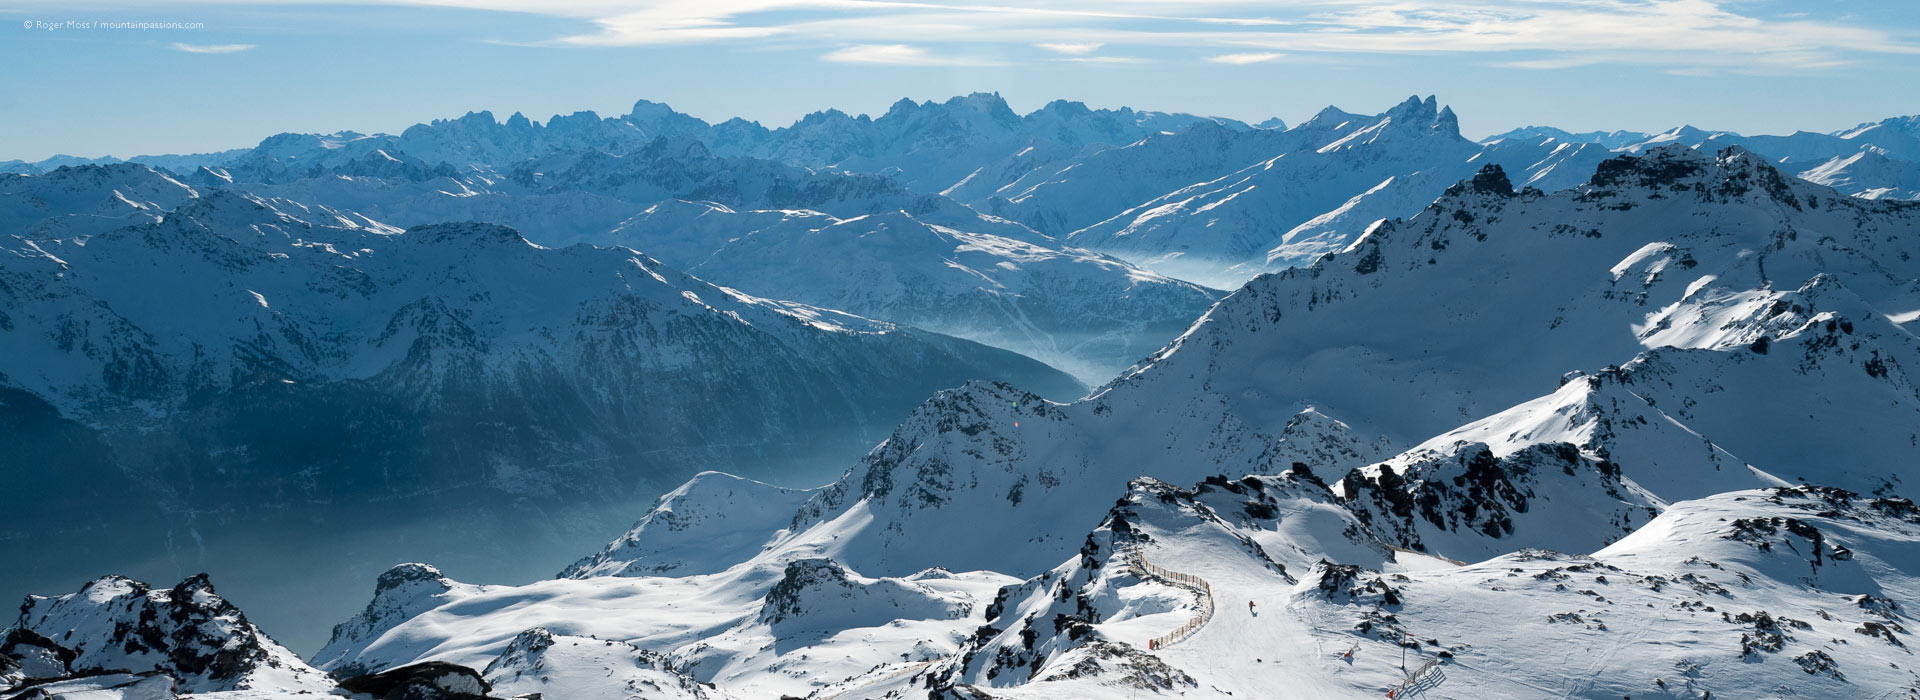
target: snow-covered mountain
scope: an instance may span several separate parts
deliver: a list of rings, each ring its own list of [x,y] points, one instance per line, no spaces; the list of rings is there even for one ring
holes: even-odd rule
[[[1259,278],[1221,302],[1188,335],[1111,387],[1160,385],[1162,393],[1218,393],[1255,426],[1274,426],[1307,404],[1404,445],[1544,393],[1567,371],[1621,364],[1650,347],[1661,362],[1702,358],[1695,367],[1785,365],[1774,370],[1832,376],[1893,398],[1907,390],[1874,356],[1906,356],[1913,336],[1897,326],[1916,302],[1914,262],[1897,250],[1920,224],[1920,209],[1902,203],[1861,201],[1787,176],[1737,147],[1715,155],[1675,146],[1603,162],[1589,184],[1557,193],[1518,192],[1496,167],[1460,184],[1412,219],[1383,221],[1344,251],[1315,265]],[[1796,337],[1836,363],[1773,359],[1761,337],[1773,342]],[[1823,339],[1832,320],[1845,341]]]
[[[1603,163],[1590,184],[1555,195],[1515,193],[1497,167],[1455,188],[1421,215],[1376,226],[1362,242],[1309,268],[1262,277],[1219,304],[1181,339],[1086,401],[1060,406],[984,384],[940,397],[923,408],[843,480],[819,492],[777,541],[783,547],[824,537],[825,552],[864,572],[903,573],[934,565],[1019,572],[1041,564],[982,543],[1024,541],[1023,552],[1092,516],[1065,503],[1083,485],[1146,475],[1186,484],[1212,473],[1271,473],[1299,460],[1332,479],[1375,458],[1371,434],[1410,452],[1360,472],[1376,481],[1383,465],[1399,475],[1523,457],[1534,470],[1550,458],[1613,483],[1635,519],[1614,518],[1623,533],[1670,501],[1803,479],[1871,490],[1899,489],[1911,458],[1916,394],[1901,369],[1920,361],[1912,335],[1876,309],[1911,303],[1916,273],[1878,246],[1912,236],[1920,223],[1912,206],[1861,201],[1792,181],[1738,148],[1715,157],[1675,147]],[[1787,392],[1808,407],[1805,412],[1753,412],[1769,392]],[[997,513],[963,535],[944,525],[954,512]],[[1865,436],[1825,442],[1806,435],[1847,435],[1871,425]],[[575,571],[619,569],[606,559]],[[1563,379],[1567,367],[1599,373]]]
[[[399,134],[280,134],[251,149],[204,156],[144,157],[139,161],[244,184],[249,191],[355,212],[401,226],[447,221],[456,211],[472,211],[474,219],[569,237],[598,235],[642,206],[667,198],[711,200],[733,208],[806,208],[845,218],[900,209],[947,211],[936,223],[955,227],[968,218],[957,201],[1171,276],[1229,290],[1262,271],[1301,265],[1341,248],[1377,219],[1410,216],[1450,184],[1488,163],[1500,163],[1517,183],[1551,191],[1574,185],[1611,150],[1633,153],[1673,143],[1711,150],[1738,144],[1850,195],[1911,199],[1920,169],[1920,140],[1905,117],[1831,133],[1754,136],[1684,127],[1653,135],[1624,132],[1570,133],[1548,127],[1524,127],[1475,144],[1460,137],[1451,114],[1430,99],[1412,99],[1380,115],[1357,115],[1329,107],[1293,129],[1177,114],[1099,109],[1061,100],[1022,116],[996,94],[976,93],[939,102],[902,100],[877,118],[823,110],[777,130],[735,119],[716,126],[643,99],[626,115],[604,118],[590,112],[555,116],[543,125],[516,113],[502,122],[486,111],[414,126]],[[341,185],[342,178],[375,179],[379,185]],[[53,160],[12,169],[46,170]]]
[[[1493,162],[1522,184],[1550,192],[1579,184],[1609,152],[1638,153],[1672,143],[1712,151],[1737,145],[1798,168],[1810,180],[1867,198],[1909,198],[1920,145],[1897,118],[1826,135],[1800,131],[1788,136],[1749,136],[1684,127],[1657,134],[1626,132],[1575,134],[1545,127],[1520,128],[1475,145],[1461,137],[1452,112],[1430,99],[1411,98],[1383,114],[1364,117],[1329,107],[1291,130],[1231,130],[1203,125],[1040,167],[990,193],[974,190],[963,197],[999,215],[1170,276],[1230,289],[1265,269],[1301,266],[1345,246],[1372,222],[1412,215],[1450,184]],[[1887,160],[1862,163],[1860,152]]]
[[[618,641],[559,635],[537,628],[521,633],[482,671],[497,695],[518,697],[536,693],[543,698],[639,697],[666,700],[726,700],[734,695],[695,680],[661,655]]]
[[[488,592],[490,599],[539,600],[511,618],[457,619],[461,604],[441,603],[375,637],[346,639],[333,657],[392,665],[439,657],[479,664],[528,622],[550,627],[587,599],[709,591],[683,617],[724,633],[636,627],[627,641],[691,660],[721,654],[694,677],[728,688],[771,688],[791,674],[742,674],[736,631],[757,603],[764,624],[783,580],[842,580],[903,591],[931,566],[1031,577],[997,593],[965,644],[930,665],[875,640],[866,674],[824,665],[797,688],[825,696],[854,685],[865,698],[917,686],[943,697],[1096,697],[1121,691],[1244,695],[1289,677],[1329,698],[1376,694],[1398,682],[1395,644],[1412,632],[1411,651],[1446,661],[1444,682],[1507,698],[1559,686],[1583,695],[1779,685],[1812,673],[1830,684],[1858,670],[1864,688],[1912,681],[1884,661],[1904,653],[1879,595],[1914,585],[1896,544],[1913,535],[1910,502],[1786,484],[1800,479],[1896,491],[1910,474],[1915,391],[1899,368],[1919,362],[1913,336],[1876,309],[1911,302],[1915,272],[1878,247],[1916,235],[1916,207],[1853,198],[1792,179],[1739,148],[1713,155],[1675,146],[1604,161],[1587,184],[1559,194],[1517,193],[1497,166],[1454,188],[1417,217],[1376,225],[1364,239],[1310,267],[1262,277],[1222,302],[1180,340],[1090,398],[1061,406],[1007,387],[979,384],[935,397],[839,481],[814,491],[781,490],[708,475],[662,501],[632,532],[551,582]],[[1570,652],[1617,628],[1695,640],[1672,654],[1621,645],[1601,668],[1646,669],[1647,677],[1532,669],[1512,659],[1533,641]],[[955,636],[950,615],[891,602],[874,604]],[[1194,618],[1206,623],[1165,649],[1145,642]],[[1824,573],[1823,562],[1870,561],[1869,573]],[[1481,610],[1526,611],[1489,618],[1445,602],[1459,595]],[[1772,410],[1768,395],[1791,397],[1800,410]],[[1098,493],[1132,481],[1118,506]],[[1408,449],[1385,456],[1368,433]],[[1531,368],[1596,368],[1564,377]],[[739,503],[768,504],[729,519]],[[1366,333],[1386,324],[1414,335]]]
[[[818,114],[785,132],[738,121],[709,126],[648,102],[616,120],[587,115],[560,127],[476,116],[387,136],[290,137],[184,176],[119,164],[0,178],[0,218],[12,233],[0,277],[0,429],[11,439],[0,509],[22,526],[1,558],[46,592],[80,565],[20,552],[116,542],[80,564],[177,557],[232,568],[238,551],[311,587],[228,587],[256,611],[293,598],[335,609],[342,582],[417,551],[452,563],[394,565],[308,662],[294,658],[196,576],[168,592],[111,576],[64,597],[30,599],[0,645],[0,692],[240,699],[311,692],[369,696],[960,698],[1266,697],[1279,687],[1310,697],[1920,697],[1908,652],[1920,512],[1907,497],[1919,455],[1920,206],[1865,189],[1891,176],[1903,121],[1762,142],[1682,128],[1610,150],[1600,137],[1534,130],[1473,144],[1432,97],[1368,117],[1330,109],[1289,130],[1053,106],[1024,118],[980,94],[944,103],[902,103],[880,119]],[[1199,320],[1094,392],[1038,362],[926,330],[950,330],[1054,359],[1036,338],[1106,331],[1123,349],[1071,348],[1116,363],[1154,333],[1173,337],[1184,313]],[[1249,280],[1221,299],[1077,245],[1156,264],[1195,259]],[[599,551],[572,543],[665,487],[646,478],[686,480]],[[553,221],[546,234],[448,218]]]
[[[72,417],[99,420],[130,413],[129,400],[153,402],[143,413],[166,415],[188,394],[233,391],[253,385],[319,385],[375,379],[407,385],[425,406],[448,403],[445,384],[479,383],[504,370],[503,381],[527,382],[551,372],[583,378],[638,362],[664,370],[692,364],[711,377],[759,375],[748,368],[759,362],[804,363],[821,372],[849,374],[835,384],[852,396],[884,395],[860,384],[864,371],[891,382],[901,377],[855,359],[863,353],[908,351],[891,362],[972,367],[926,388],[994,366],[1022,374],[1068,396],[1074,387],[1038,365],[1004,353],[821,309],[759,299],[709,285],[629,250],[588,247],[545,249],[500,226],[445,224],[405,231],[358,224],[333,213],[218,190],[166,215],[162,221],[79,238],[15,238],[16,271],[9,271],[9,383],[43,397]],[[91,331],[63,341],[49,328],[63,324]],[[707,356],[726,343],[760,351]],[[666,396],[692,389],[688,385],[643,389]],[[754,357],[803,349],[805,353],[773,360]],[[666,334],[665,325],[688,325]]]
[[[1845,193],[1869,199],[1889,199],[1920,200],[1920,161],[1890,159],[1879,149],[1865,149],[1848,155],[1838,155],[1798,174],[1801,179],[1834,188]]]
[[[715,157],[696,141],[657,142],[620,158],[590,151],[557,156],[570,163],[553,174],[539,167],[518,172],[518,182],[475,175],[412,179],[363,176],[316,177],[273,183],[236,183],[227,188],[328,207],[357,218],[408,227],[458,219],[514,226],[537,243],[556,246],[583,243],[637,249],[709,281],[761,296],[798,301],[961,337],[1025,354],[1097,385],[1173,338],[1218,297],[1219,293],[1147,272],[1115,259],[1066,247],[1019,224],[978,213],[944,196],[913,194],[882,178],[815,172],[755,159]]]
[[[1920,135],[1914,127],[1917,117],[1907,116],[1860,124],[1853,128],[1830,133],[1798,132],[1784,136],[1746,136],[1730,132],[1708,132],[1687,125],[1618,148],[1635,153],[1659,145],[1676,143],[1712,151],[1735,144],[1763,155],[1797,174],[1803,179],[1835,188],[1845,194],[1870,198],[1920,199],[1916,184],[1920,179]]]
[[[1094,385],[1105,381],[1178,335],[1219,296],[1210,290],[1141,270],[1118,260],[1059,245],[1013,224],[978,215],[964,224],[939,225],[900,210],[843,219],[808,210],[736,211],[714,203],[671,200],[655,205],[591,241],[645,251],[702,278],[764,296],[793,300],[953,335],[1039,359]]]
[[[1068,227],[1067,242],[1116,256],[1164,274],[1229,289],[1263,271],[1308,264],[1323,254],[1340,250],[1375,220],[1414,214],[1448,185],[1493,162],[1521,174],[1526,185],[1551,190],[1577,185],[1607,153],[1601,146],[1542,139],[1510,139],[1481,146],[1460,136],[1455,115],[1431,97],[1415,97],[1378,116],[1357,116],[1330,108],[1288,131],[1237,134],[1199,130],[1097,154],[996,204],[1001,214],[1039,226]],[[1181,158],[1161,158],[1155,150],[1178,148]],[[1129,185],[1118,189],[1107,184],[1106,172]],[[1129,162],[1140,158],[1152,164],[1142,169]],[[1056,211],[1074,211],[1074,219],[1055,215]]]
[[[1702,130],[1689,125],[1673,129],[1620,148],[1636,152],[1663,144],[1678,143],[1698,148],[1716,149],[1731,145],[1738,145],[1767,156],[1775,162],[1790,165],[1807,165],[1868,150],[1876,151],[1894,158],[1907,161],[1920,160],[1920,135],[1916,135],[1912,127],[1916,117],[1896,117],[1877,122],[1863,123],[1853,128],[1829,133],[1800,131],[1787,135],[1743,135],[1732,132]]]
[[[1608,149],[1619,149],[1643,142],[1653,135],[1642,132],[1622,130],[1573,133],[1556,127],[1528,125],[1490,136],[1481,142],[1486,143],[1509,140],[1532,140],[1553,139],[1560,142],[1577,143],[1596,143]]]
[[[1920,514],[1909,499],[1920,391],[1905,369],[1920,365],[1920,342],[1907,327],[1920,300],[1920,270],[1904,251],[1920,234],[1920,205],[1852,197],[1795,178],[1738,146],[1711,153],[1673,144],[1600,161],[1584,184],[1554,193],[1515,188],[1503,167],[1490,163],[1409,218],[1386,220],[1312,265],[1258,277],[1217,304],[1175,341],[1086,398],[1063,404],[1005,383],[976,382],[934,394],[835,482],[799,490],[708,472],[663,497],[624,535],[547,582],[472,586],[419,563],[395,567],[311,663],[341,678],[451,663],[497,691],[591,694],[641,691],[672,697],[1248,697],[1283,685],[1316,697],[1376,697],[1389,690],[1496,697],[1738,697],[1753,687],[1826,698],[1920,691],[1906,661]],[[746,211],[756,223],[844,223],[827,215]],[[363,234],[404,240],[435,229]],[[613,250],[666,277],[663,266]]]
[[[21,606],[19,616],[6,631],[0,654],[20,662],[21,682],[41,682],[80,677],[159,672],[172,679],[172,689],[159,697],[173,697],[173,691],[202,694],[249,690],[287,695],[329,692],[335,685],[332,680],[265,635],[238,608],[218,595],[205,575],[197,575],[169,589],[155,589],[142,582],[112,575],[89,582],[77,592],[56,597],[29,596]],[[121,697],[98,691],[99,695],[75,694],[58,697]]]
[[[1800,131],[1787,135],[1743,135],[1731,132],[1703,130],[1689,125],[1654,134],[1627,131],[1572,133],[1551,127],[1527,126],[1490,137],[1484,143],[1514,140],[1536,140],[1550,138],[1563,143],[1594,143],[1611,150],[1635,153],[1662,145],[1675,143],[1712,151],[1736,144],[1765,156],[1806,180],[1833,187],[1845,194],[1873,198],[1920,199],[1914,183],[1920,176],[1920,129],[1914,128],[1920,117],[1905,116],[1864,123],[1852,128],[1826,133]]]
[[[1187,490],[1154,482],[1137,484],[1090,537],[1085,555],[1014,589],[966,651],[920,677],[869,693],[931,685],[937,698],[1129,697],[1135,695],[1256,697],[1278,686],[1313,698],[1459,696],[1499,698],[1748,697],[1755,690],[1799,697],[1898,697],[1920,681],[1906,667],[1906,611],[1897,601],[1914,586],[1914,570],[1904,550],[1916,524],[1912,502],[1810,488],[1740,491],[1676,504],[1631,536],[1589,555],[1527,549],[1470,565],[1373,563],[1379,553],[1357,554],[1350,565],[1328,557],[1297,568],[1269,554],[1297,541],[1317,550],[1322,540],[1277,532],[1260,514],[1277,499],[1269,479]],[[1145,641],[1205,612],[1208,623],[1175,645],[1151,649]],[[1200,577],[1205,589],[1141,572],[1141,562]]]
[[[6,566],[5,586],[32,590],[154,552],[168,553],[133,574],[166,573],[181,561],[227,572],[234,590],[257,595],[281,585],[319,585],[337,610],[352,603],[327,581],[367,576],[310,558],[265,561],[244,552],[257,540],[299,536],[313,549],[359,551],[378,568],[413,551],[472,551],[471,564],[501,576],[545,574],[632,517],[628,508],[710,467],[802,483],[824,481],[934,391],[976,379],[1012,380],[1064,399],[1085,391],[1074,379],[1031,359],[954,338],[797,303],[764,299],[712,285],[628,249],[534,246],[510,228],[444,223],[403,231],[332,210],[219,189],[201,193],[132,165],[138,173],[109,188],[73,168],[42,177],[72,180],[67,199],[32,194],[33,201],[74,203],[75,213],[44,217],[7,238],[0,284],[0,390],[5,393],[3,465],[19,486],[0,495],[12,523],[3,540],[65,553]],[[157,197],[121,197],[154,182],[185,202],[151,222],[90,234],[46,224],[94,211],[100,190],[141,218],[156,209]],[[521,537],[546,542],[559,559],[514,559],[484,553]],[[80,545],[113,532],[111,547]]]
[[[1027,168],[1071,156],[1085,148],[1129,143],[1152,134],[1206,122],[1244,131],[1255,128],[1232,119],[1129,109],[1095,109],[1079,102],[1058,99],[1026,115],[1016,114],[998,94],[975,93],[938,102],[902,99],[879,117],[854,116],[830,109],[810,114],[791,125],[772,129],[736,118],[715,125],[643,98],[625,115],[603,117],[590,111],[554,116],[542,124],[516,112],[501,122],[488,110],[414,125],[397,134],[277,134],[250,148],[203,154],[134,157],[130,161],[183,173],[206,167],[237,171],[254,181],[282,181],[359,165],[414,162],[429,171],[444,167],[460,173],[476,170],[504,173],[554,153],[592,151],[624,157],[660,138],[697,140],[722,156],[764,159],[794,166],[894,176],[917,191],[933,193],[967,185],[1003,184]],[[34,174],[69,165],[104,165],[124,162],[118,159],[59,156],[36,162],[0,161],[0,172]],[[1262,128],[1284,127],[1278,120],[1267,120]]]
[[[1020,222],[1051,235],[1062,236],[1106,219],[1130,207],[1180,187],[1218,177],[1301,145],[1303,134],[1325,134],[1355,128],[1358,118],[1329,108],[1311,120],[1290,130],[1264,129],[1245,131],[1209,123],[1197,124],[1177,132],[1151,135],[1123,147],[1100,150],[1066,162],[1032,170],[993,191],[983,204],[989,212]]]
[[[31,239],[84,237],[135,224],[155,222],[171,211],[200,196],[194,188],[165,173],[132,163],[102,166],[74,166],[59,168],[43,175],[0,175],[0,230]]]
[[[929,193],[968,190],[1003,184],[1031,168],[1069,156],[1086,147],[1124,144],[1161,131],[1177,130],[1198,123],[1217,124],[1229,129],[1246,130],[1253,128],[1234,120],[1121,109],[1092,109],[1081,103],[1058,99],[1027,115],[1016,114],[998,94],[976,93],[939,102],[901,99],[879,117],[851,116],[833,109],[808,115],[789,127],[759,133],[752,142],[715,143],[716,150],[811,167],[828,167],[866,173],[889,174],[915,190]]]
[[[1916,573],[1905,550],[1920,529],[1913,502],[1807,487],[1739,491],[1675,504],[1632,535],[1588,555],[1528,549],[1467,565],[1396,551],[1367,533],[1323,485],[1290,472],[1273,476],[1210,480],[1188,490],[1146,478],[1130,484],[1073,557],[1027,581],[999,578],[990,603],[947,623],[967,600],[958,576],[935,571],[908,579],[869,579],[822,560],[796,560],[738,613],[724,614],[723,588],[680,587],[712,580],[605,578],[554,581],[513,589],[471,589],[384,635],[376,653],[455,659],[484,670],[496,693],[531,691],[583,697],[627,693],[670,699],[758,696],[996,698],[1185,696],[1242,698],[1281,685],[1318,698],[1378,697],[1423,667],[1414,691],[1525,699],[1547,692],[1578,697],[1740,697],[1749,688],[1790,688],[1800,697],[1864,697],[1912,690],[1920,680],[1904,667]],[[669,611],[685,633],[729,624],[718,641],[794,624],[757,651],[715,644],[681,655],[646,651],[674,628],[656,611]],[[711,687],[696,679],[694,657],[725,660],[757,654],[754,668],[736,668]],[[565,634],[540,626],[497,637],[493,630],[559,618],[581,634]],[[1169,646],[1146,643],[1198,616],[1207,622]],[[890,619],[886,626],[864,626],[863,615]]]

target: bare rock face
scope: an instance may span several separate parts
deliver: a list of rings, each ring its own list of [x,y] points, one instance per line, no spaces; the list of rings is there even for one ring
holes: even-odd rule
[[[4,640],[0,640],[0,678],[12,678],[17,682],[63,678],[71,675],[72,665],[77,654],[74,650],[65,647],[31,630],[17,628],[9,631]]]
[[[342,680],[340,687],[355,693],[369,694],[382,700],[485,700],[492,688],[478,672],[464,666],[443,662],[425,662]]]
[[[21,683],[24,679],[20,663],[10,657],[0,656],[0,688],[10,688]]]

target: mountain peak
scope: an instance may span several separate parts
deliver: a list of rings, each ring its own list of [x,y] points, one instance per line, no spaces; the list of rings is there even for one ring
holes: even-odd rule
[[[586,110],[564,115],[556,114],[549,118],[545,127],[550,131],[561,132],[575,132],[586,131],[600,124],[603,120],[595,111]]]
[[[1703,196],[1730,198],[1743,196],[1757,189],[1779,204],[1796,209],[1802,206],[1790,180],[1765,158],[1737,145],[1725,146],[1712,156],[1678,141],[1653,147],[1636,154],[1625,154],[1600,162],[1589,184],[1594,188],[1694,189]]]
[[[1510,197],[1516,195],[1510,180],[1502,167],[1496,163],[1489,163],[1481,168],[1466,184],[1467,191],[1476,193]]]
[[[1328,105],[1317,112],[1309,120],[1309,122],[1335,122],[1344,121],[1358,116],[1340,109],[1332,105]]]
[[[981,113],[997,115],[1011,115],[1015,116],[1007,102],[996,92],[974,92],[964,96],[958,96],[949,99],[947,104],[964,106]]]
[[[1842,138],[1854,138],[1875,129],[1882,129],[1896,132],[1909,137],[1920,138],[1920,115],[1909,115],[1889,118],[1874,122],[1866,122],[1849,129],[1834,133]]]
[[[392,567],[377,578],[375,593],[376,597],[412,583],[424,581],[436,581],[444,583],[446,579],[441,571],[432,565],[421,563],[403,563]]]
[[[171,589],[159,590],[129,578],[111,575],[89,582],[77,593],[53,597],[30,596],[23,604],[14,630],[28,630],[30,641],[55,644],[53,657],[62,663],[59,675],[88,676],[118,669],[135,672],[160,672],[174,677],[186,692],[212,692],[250,688],[269,678],[289,694],[324,691],[332,684],[254,626],[238,608],[215,593],[205,573],[189,577]]]
[[[1449,107],[1443,109],[1439,106],[1436,96],[1430,95],[1423,99],[1413,96],[1380,116],[1389,121],[1388,127],[1399,131],[1423,131],[1458,137],[1458,128],[1457,117]]]
[[[1414,94],[1382,115],[1403,122],[1431,122],[1437,113],[1438,108],[1436,96],[1431,95],[1423,99]]]
[[[1035,114],[1046,113],[1052,113],[1067,117],[1083,117],[1093,112],[1084,102],[1062,99],[1057,99],[1049,102],[1040,109],[1036,110]]]
[[[902,98],[893,104],[880,119],[890,121],[921,113],[951,113],[956,111],[967,112],[986,116],[995,121],[1011,123],[1017,122],[1020,118],[997,93],[974,92],[967,95],[951,97],[944,102],[916,102],[910,98]]]
[[[626,116],[630,118],[641,118],[656,119],[662,117],[678,115],[679,113],[667,104],[639,98]]]
[[[1651,187],[1668,185],[1701,172],[1711,160],[1693,148],[1680,143],[1670,143],[1650,148],[1637,155],[1623,154],[1599,163],[1590,182],[1593,186],[1605,187],[1632,185]]]
[[[1434,127],[1436,131],[1457,136],[1459,135],[1458,118],[1449,105],[1441,108],[1434,122]]]
[[[471,111],[454,121],[464,126],[485,127],[497,126],[498,124],[493,114],[487,110],[482,110],[478,111]]]

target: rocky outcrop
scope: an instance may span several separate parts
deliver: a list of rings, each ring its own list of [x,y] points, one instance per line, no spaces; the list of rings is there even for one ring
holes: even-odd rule
[[[370,695],[383,700],[490,700],[491,685],[477,672],[470,668],[450,663],[429,661],[405,666],[376,673],[343,679],[340,683],[341,688],[351,692]]]
[[[113,671],[164,674],[176,680],[184,692],[202,692],[270,688],[292,692],[304,689],[319,692],[332,688],[331,681],[253,626],[239,609],[218,595],[204,574],[191,577],[170,589],[155,589],[132,579],[112,575],[90,582],[77,593],[54,597],[29,596],[0,647],[0,654],[14,659],[26,679],[48,679],[92,675]]]

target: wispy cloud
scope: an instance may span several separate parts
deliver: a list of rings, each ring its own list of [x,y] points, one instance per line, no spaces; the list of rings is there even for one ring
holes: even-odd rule
[[[1131,56],[1076,56],[1058,58],[1053,60],[1072,63],[1124,65],[1132,65],[1154,63],[1153,59]]]
[[[835,50],[822,56],[823,60],[840,63],[909,66],[973,66],[1000,65],[998,61],[970,57],[937,55],[917,46],[902,44],[871,44],[850,46]]]
[[[242,52],[256,48],[255,44],[191,44],[175,42],[170,45],[173,50],[190,53],[201,54],[226,54]]]
[[[1219,55],[1208,57],[1207,62],[1238,65],[1261,63],[1275,61],[1283,58],[1286,54],[1274,52],[1253,52],[1249,53],[1236,53]]]
[[[1087,42],[1083,43],[1038,43],[1033,46],[1055,53],[1074,56],[1083,56],[1099,50],[1104,44],[1096,42]]]
[[[559,0],[528,7],[512,0],[374,0],[538,13],[587,20],[594,29],[545,41],[552,46],[636,46],[718,42],[778,41],[780,46],[832,48],[832,59],[912,65],[951,65],[938,57],[948,47],[991,45],[1032,46],[1062,56],[1089,56],[1106,49],[1138,56],[1143,50],[1226,64],[1253,62],[1249,57],[1285,53],[1292,59],[1311,54],[1483,55],[1496,65],[1537,68],[1560,65],[1631,64],[1677,69],[1808,71],[1873,61],[1876,55],[1920,54],[1920,41],[1893,28],[1865,24],[1836,12],[1819,18],[1789,14],[1759,15],[1747,0],[1128,0],[1054,0],[1039,8],[995,0]]]

